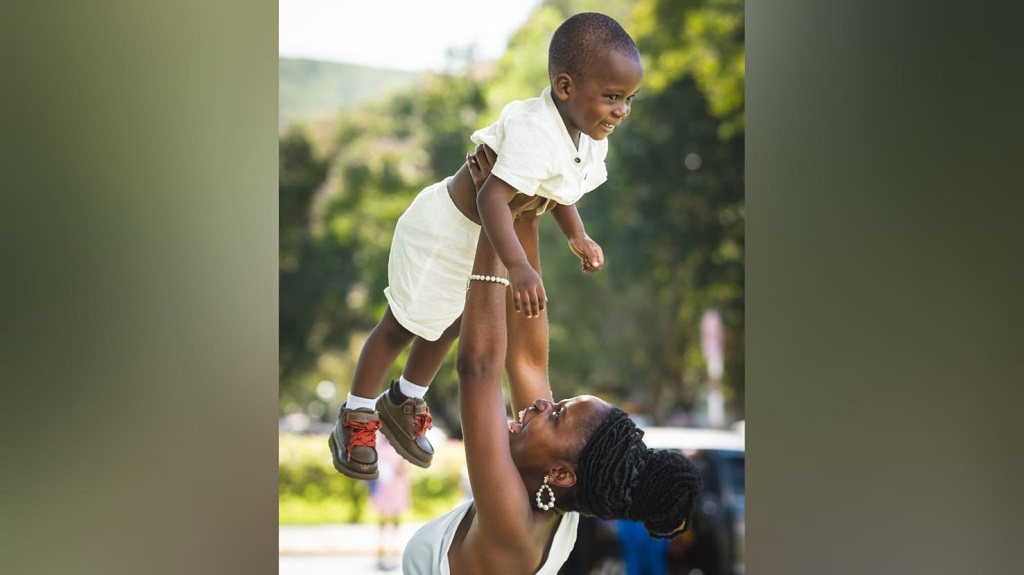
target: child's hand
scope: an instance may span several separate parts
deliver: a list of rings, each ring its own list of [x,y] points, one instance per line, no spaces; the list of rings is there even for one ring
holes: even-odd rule
[[[582,271],[585,273],[592,273],[600,270],[604,264],[602,248],[588,236],[584,235],[570,238],[568,242],[570,248],[580,259],[582,263]]]
[[[477,191],[479,191],[490,174],[496,159],[496,154],[490,147],[484,144],[478,144],[475,151],[467,154],[467,163],[473,183]]]
[[[540,276],[529,263],[524,262],[509,268],[509,276],[510,286],[512,290],[514,307],[517,312],[523,312],[527,318],[537,317],[545,306],[547,299]]]

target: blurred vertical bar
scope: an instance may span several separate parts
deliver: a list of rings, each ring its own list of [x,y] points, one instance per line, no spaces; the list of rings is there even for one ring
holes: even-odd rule
[[[888,2],[750,2],[747,11],[747,458],[749,482],[746,548],[749,572],[762,574],[963,573],[1013,573],[1010,544],[1021,536],[1020,521],[1009,510],[1020,506],[1007,469],[1021,428],[1019,413],[1021,294],[1019,214],[1024,213],[1017,164],[1022,133],[1019,17],[1011,16],[1010,3]]]
[[[4,477],[0,573],[276,573],[277,225],[277,3],[261,1],[186,2],[131,2],[15,3],[4,7],[3,199],[5,260],[3,301]]]

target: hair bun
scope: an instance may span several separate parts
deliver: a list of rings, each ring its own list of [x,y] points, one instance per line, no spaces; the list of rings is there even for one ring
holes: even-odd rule
[[[693,462],[675,450],[655,449],[647,448],[644,454],[644,462],[631,498],[632,506],[628,514],[636,520],[642,522],[645,528],[652,537],[669,539],[689,529],[693,509],[702,487],[702,482],[699,472]]]
[[[573,504],[566,508],[606,520],[624,519],[642,522],[650,535],[657,538],[671,538],[687,529],[693,508],[702,485],[698,470],[692,462],[675,450],[649,449],[643,441],[643,433],[621,409],[615,407],[597,427],[580,453],[578,460],[578,481],[575,491]]]

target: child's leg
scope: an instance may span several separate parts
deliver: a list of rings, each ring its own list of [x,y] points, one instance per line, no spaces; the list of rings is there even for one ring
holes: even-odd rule
[[[420,467],[430,467],[434,450],[424,433],[432,427],[429,409],[424,398],[429,385],[433,380],[453,343],[458,336],[461,320],[457,319],[437,340],[431,341],[417,337],[413,342],[409,357],[400,380],[393,382],[389,389],[376,400],[376,409],[380,415],[383,432],[397,452],[408,461]]]
[[[510,298],[506,298],[508,338],[507,342],[506,369],[509,379],[509,390],[513,413],[517,416],[521,410],[533,404],[536,399],[543,398],[552,401],[552,394],[548,378],[548,345],[549,341],[547,308],[543,309],[539,316],[534,318],[526,318],[524,314],[516,312]],[[540,274],[539,234],[538,229],[539,217],[532,215],[524,215],[514,220],[514,229],[531,265]]]
[[[350,394],[357,399],[361,398],[372,403],[379,393],[387,374],[400,354],[416,336],[403,327],[394,316],[388,305],[382,319],[369,335],[362,349],[354,371]]]
[[[432,342],[418,337],[413,341],[408,360],[403,370],[402,376],[407,380],[421,386],[428,387],[435,377],[448,353],[459,334],[461,323],[461,315],[452,325],[447,328],[437,340]]]
[[[361,351],[354,374],[350,393],[345,404],[340,411],[334,430],[329,439],[335,468],[342,474],[358,479],[374,479],[378,478],[376,443],[376,431],[382,426],[375,408],[375,398],[387,373],[401,352],[415,336],[399,324],[388,306],[381,320],[368,337]]]

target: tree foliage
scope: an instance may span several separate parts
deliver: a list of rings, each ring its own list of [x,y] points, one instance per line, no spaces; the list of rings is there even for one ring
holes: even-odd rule
[[[719,135],[724,139],[742,135],[744,126],[744,84],[745,78],[744,21],[743,0],[646,0],[639,2],[634,13],[634,22],[640,50],[648,56],[651,64],[646,83],[656,92],[660,92],[682,76],[692,77],[707,100],[710,114],[720,120]]]

